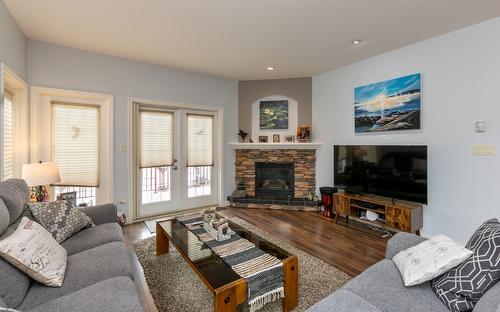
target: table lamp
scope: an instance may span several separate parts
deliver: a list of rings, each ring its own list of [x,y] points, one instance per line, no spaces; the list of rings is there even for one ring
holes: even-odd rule
[[[42,202],[47,196],[47,191],[44,185],[47,185],[60,182],[61,180],[58,167],[54,162],[44,162],[40,161],[37,163],[27,164],[23,165],[22,170],[22,177],[31,188],[38,202]]]

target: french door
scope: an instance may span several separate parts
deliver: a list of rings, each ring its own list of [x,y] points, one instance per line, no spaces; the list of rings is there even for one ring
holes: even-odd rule
[[[151,106],[134,102],[134,127],[136,166],[136,212],[137,218],[146,218],[197,207],[216,205],[218,201],[218,166],[216,154],[218,150],[218,142],[216,133],[217,113],[208,111]]]

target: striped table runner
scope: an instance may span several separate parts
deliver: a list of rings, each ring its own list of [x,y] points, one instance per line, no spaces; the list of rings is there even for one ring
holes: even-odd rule
[[[253,312],[261,308],[266,304],[277,300],[284,297],[283,276],[283,264],[278,258],[266,253],[258,248],[252,243],[236,234],[233,234],[230,239],[222,242],[218,242],[208,233],[202,228],[203,220],[203,214],[193,214],[177,218],[177,220],[187,227],[228,265],[239,275],[245,279],[247,283],[247,295],[250,312]]]

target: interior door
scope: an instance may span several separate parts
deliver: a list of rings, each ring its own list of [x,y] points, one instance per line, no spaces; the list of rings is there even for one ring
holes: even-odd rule
[[[160,215],[179,210],[181,206],[180,177],[178,162],[180,150],[178,146],[180,141],[179,133],[179,111],[173,110],[136,106],[136,136],[136,171],[138,218],[142,218]]]

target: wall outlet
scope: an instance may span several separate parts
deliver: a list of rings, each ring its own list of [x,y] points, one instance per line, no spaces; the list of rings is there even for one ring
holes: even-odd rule
[[[495,149],[493,144],[475,144],[473,147],[473,155],[494,155],[495,153]]]

